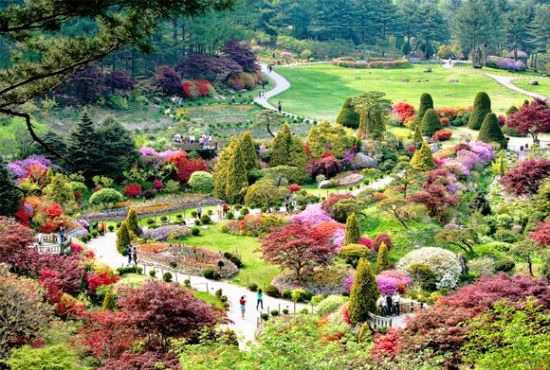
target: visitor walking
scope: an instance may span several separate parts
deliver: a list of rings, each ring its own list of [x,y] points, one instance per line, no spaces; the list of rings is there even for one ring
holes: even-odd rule
[[[137,265],[137,249],[138,248],[134,247],[132,249],[132,256],[134,261],[134,265]]]
[[[132,249],[133,249],[132,245],[129,245],[127,249],[128,263],[128,265],[130,265],[132,261],[133,253]]]
[[[197,215],[199,220],[201,219],[202,213],[202,208],[200,205],[197,209]]]
[[[384,316],[388,315],[388,309],[386,297],[387,296],[383,295],[381,301],[381,312]]]
[[[388,316],[391,316],[393,311],[392,302],[392,297],[389,295],[386,296],[386,300]]]
[[[280,99],[278,102],[277,109],[280,114],[282,111],[282,103]]]
[[[243,319],[244,319],[246,308],[246,300],[245,296],[241,296],[241,297],[239,301],[241,313]]]
[[[395,315],[400,315],[400,297],[398,293],[396,292],[392,297],[392,303]]]
[[[263,293],[261,288],[260,288],[257,293],[257,305],[256,309],[258,310],[258,307],[261,306],[262,311],[263,309]]]

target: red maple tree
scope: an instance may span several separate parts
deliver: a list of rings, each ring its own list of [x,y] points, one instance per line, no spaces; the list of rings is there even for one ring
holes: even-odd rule
[[[534,142],[538,142],[538,134],[541,133],[550,131],[550,106],[547,102],[540,99],[536,99],[527,104],[524,105],[506,121],[506,126],[512,128],[525,135],[530,134]]]
[[[515,168],[510,171],[504,176],[501,178],[500,182],[506,192],[515,195],[531,195],[537,192],[541,182],[550,175],[550,160],[542,158],[540,159],[532,159],[523,161]]]
[[[535,230],[529,234],[530,239],[534,241],[538,244],[544,247],[550,247],[550,220],[548,220],[538,224]]]

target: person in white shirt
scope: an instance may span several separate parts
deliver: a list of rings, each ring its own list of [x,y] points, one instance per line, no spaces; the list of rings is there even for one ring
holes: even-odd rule
[[[400,297],[398,293],[396,292],[392,297],[392,301],[394,310],[396,315],[400,315]]]

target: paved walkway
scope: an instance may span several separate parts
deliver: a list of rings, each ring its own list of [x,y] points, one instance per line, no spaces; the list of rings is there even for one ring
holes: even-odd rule
[[[281,75],[274,70],[270,72],[266,64],[261,64],[261,69],[263,73],[267,74],[274,83],[274,85],[272,89],[266,92],[264,96],[255,98],[254,101],[264,107],[271,110],[277,110],[277,108],[267,101],[291,88],[291,85],[289,81]]]
[[[549,98],[542,95],[531,92],[520,88],[511,82],[519,78],[512,76],[508,76],[498,75],[486,72],[482,72],[483,75],[490,78],[494,80],[503,86],[511,90],[530,97],[544,100],[548,100]]]

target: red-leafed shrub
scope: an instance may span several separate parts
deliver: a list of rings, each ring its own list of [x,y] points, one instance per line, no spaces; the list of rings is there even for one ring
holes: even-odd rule
[[[185,81],[187,82],[183,82],[182,87],[183,92],[185,97],[192,99],[195,99],[201,96],[198,88],[195,83],[196,82],[190,81]]]
[[[363,245],[370,249],[373,249],[374,247],[374,241],[366,237],[360,237],[357,243],[358,244]]]
[[[153,181],[153,188],[157,190],[161,190],[164,186],[163,182],[160,180],[157,179]]]
[[[335,193],[331,194],[322,202],[321,207],[322,209],[330,214],[332,209],[332,206],[336,203],[341,200],[348,199],[352,199],[353,195],[351,193],[337,194],[333,194]]]
[[[502,273],[498,275],[483,277],[471,284],[463,287],[450,296],[442,297],[433,305],[426,309],[419,311],[416,316],[409,320],[406,327],[400,331],[399,335],[403,344],[402,352],[411,353],[418,353],[424,350],[432,350],[436,352],[444,352],[450,356],[446,368],[460,368],[456,365],[460,362],[460,350],[465,342],[465,335],[472,327],[467,323],[472,318],[477,317],[491,309],[495,303],[505,299],[515,305],[521,305],[529,295],[536,299],[536,304],[542,306],[543,311],[547,312],[550,308],[550,287],[543,279],[534,279],[524,276],[512,276]]]
[[[538,139],[538,133],[550,132],[550,104],[547,102],[539,99],[535,99],[528,104],[523,106],[515,113],[510,116],[506,123],[507,127],[517,130],[521,134],[527,135],[528,134],[532,136],[535,141]]]
[[[44,213],[46,217],[53,219],[61,216],[63,212],[60,205],[58,204],[53,204],[41,209],[41,213]]]
[[[437,184],[429,184],[431,185],[425,186],[423,190],[415,192],[412,196],[412,200],[425,206],[432,217],[436,217],[440,220],[442,220],[448,208],[456,206],[458,202],[458,198],[456,194],[450,194],[448,190],[445,186]]]
[[[185,161],[177,163],[177,175],[180,180],[187,182],[193,173],[197,171],[207,171],[208,167],[207,163],[202,159],[198,158],[196,159],[186,159]]]
[[[400,352],[402,344],[397,329],[391,329],[387,334],[383,335],[377,332],[373,338],[374,346],[371,352],[374,358],[390,358],[396,355]]]
[[[177,72],[172,68],[166,65],[162,65],[155,68],[154,84],[166,94],[168,95],[181,94],[181,89],[182,84],[181,79]]]
[[[124,193],[126,196],[133,197],[137,197],[142,194],[142,189],[140,185],[138,184],[130,184],[124,187]]]
[[[51,233],[55,232],[58,228],[58,224],[54,223],[56,222],[48,221],[44,221],[40,226],[40,232],[48,234]]]
[[[444,141],[449,140],[452,136],[452,131],[444,129],[438,131],[433,134],[432,139],[435,141]]]
[[[445,117],[441,117],[443,118],[440,118],[440,124],[443,126],[449,126],[450,122],[449,118]]]
[[[506,117],[503,115],[499,115],[498,118],[499,122],[501,125],[505,125],[506,123]]]
[[[294,193],[301,190],[302,189],[300,185],[296,184],[291,184],[289,187],[289,192]]]
[[[121,354],[120,357],[107,360],[103,366],[96,369],[101,370],[137,370],[160,369],[179,369],[180,365],[178,357],[174,354],[170,353],[161,353],[152,351],[142,352],[138,352],[126,351]]]
[[[449,119],[449,120],[454,118],[458,115],[459,111],[459,109],[448,107],[442,107],[440,108],[436,108],[436,113],[438,117],[443,118],[444,117]]]
[[[550,160],[542,158],[543,159],[531,159],[522,161],[518,166],[507,173],[500,181],[505,191],[508,193],[516,195],[531,195],[536,193],[541,181],[550,176]]]
[[[33,237],[33,233],[31,229],[18,223],[13,220],[4,217],[0,217],[0,262],[5,263],[13,264],[14,262],[19,256],[27,251],[27,247],[32,243]]]
[[[548,220],[538,224],[535,230],[529,234],[530,239],[534,241],[538,244],[542,246],[546,247],[550,246],[550,220]]]
[[[198,80],[200,81],[196,81],[195,84],[197,86],[200,96],[204,97],[209,96],[211,92],[212,86],[209,81],[205,80]]]
[[[109,272],[103,272],[99,273],[93,273],[87,277],[88,289],[89,294],[93,297],[96,293],[96,289],[101,286],[109,285],[118,282],[120,279],[120,277]]]
[[[402,122],[406,122],[414,118],[415,114],[415,109],[412,105],[405,102],[398,102],[393,106],[392,111]]]
[[[393,243],[390,236],[386,233],[382,233],[377,235],[373,242],[373,248],[377,251],[382,243],[383,243],[387,246],[388,250],[392,249],[393,247]]]
[[[338,174],[341,170],[341,162],[333,155],[329,153],[325,153],[318,159],[311,159],[310,162],[309,173],[313,178],[321,174],[327,177],[327,178],[331,178]]]
[[[415,144],[408,144],[407,146],[407,150],[410,154],[414,154],[416,150],[416,148]]]
[[[329,238],[333,237],[336,231],[340,229],[344,229],[345,227],[346,226],[342,224],[334,221],[323,221],[313,226],[313,231],[318,234],[321,238],[328,240]]]

